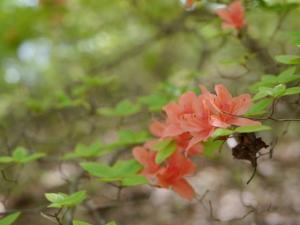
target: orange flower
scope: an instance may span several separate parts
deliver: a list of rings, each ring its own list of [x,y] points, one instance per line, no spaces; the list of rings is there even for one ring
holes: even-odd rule
[[[193,156],[203,152],[203,145],[200,143],[193,144],[193,146],[189,146],[189,144],[193,137],[189,132],[186,132],[179,135],[173,137],[176,142],[178,148],[182,150],[185,154],[189,156]],[[163,136],[166,125],[161,122],[157,121],[154,121],[150,126],[149,128],[152,134],[157,137],[162,138]]]
[[[213,113],[212,112],[211,119],[211,124],[216,127],[220,127],[225,128],[231,125],[241,126],[252,125],[260,125],[260,122],[251,120],[246,118],[241,118],[240,116],[246,113],[249,108],[251,104],[251,98],[249,94],[243,94],[236,97],[232,97],[231,95],[224,85],[220,84],[215,86],[216,95],[209,93],[205,87],[201,85],[200,86],[203,96],[209,104]]]
[[[158,171],[160,168],[161,167],[157,164],[155,162],[156,153],[152,151],[150,151],[143,147],[142,147],[139,146],[134,148],[132,153],[133,153],[134,158],[143,166],[143,171],[142,169],[141,174],[148,178],[151,182],[151,177],[155,175]]]
[[[187,132],[189,133],[191,138],[187,146],[186,145],[187,150],[194,146],[196,144],[207,139],[211,135],[215,128],[210,124],[210,110],[205,100],[202,96],[198,97],[192,92],[187,92],[181,96],[178,103],[171,103],[167,105],[164,109],[167,115],[167,121],[163,133],[162,137],[172,137],[181,135]]]
[[[219,8],[216,12],[219,17],[223,20],[223,27],[226,28],[233,28],[238,30],[244,27],[245,26],[244,13],[244,9],[241,2],[239,0],[232,3],[228,6],[224,8],[220,9]]]
[[[158,185],[165,188],[171,188],[182,197],[187,199],[191,201],[195,194],[194,190],[184,177],[190,175],[194,174],[196,170],[196,167],[194,163],[189,159],[184,156],[178,151],[177,151],[167,160],[165,168],[164,166],[157,174],[158,184]]]

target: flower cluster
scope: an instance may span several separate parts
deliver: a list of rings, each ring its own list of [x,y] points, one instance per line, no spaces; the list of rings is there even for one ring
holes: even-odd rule
[[[216,128],[227,128],[231,126],[260,125],[260,123],[246,118],[241,117],[249,109],[251,102],[251,98],[249,94],[243,94],[234,98],[223,85],[219,84],[215,86],[215,94],[209,92],[204,86],[200,85],[201,95],[197,96],[194,92],[186,92],[180,97],[178,102],[171,102],[164,107],[164,112],[166,113],[166,117],[164,121],[154,121],[150,126],[150,131],[157,139],[149,141],[142,146],[133,148],[133,155],[138,162],[144,166],[141,172],[150,182],[156,186],[166,188],[171,188],[181,196],[190,200],[194,197],[195,193],[191,185],[187,182],[186,177],[196,173],[196,167],[191,159],[193,156],[200,155],[203,151],[203,143],[211,137]],[[175,149],[166,160],[160,163],[156,160],[158,153],[156,145],[165,140],[168,145],[170,140]]]
[[[244,13],[244,9],[242,3],[238,0],[223,8],[217,10],[216,13],[223,21],[223,27],[226,28],[232,28],[238,30],[242,29],[245,25],[246,24],[245,21],[244,17],[245,17]]]

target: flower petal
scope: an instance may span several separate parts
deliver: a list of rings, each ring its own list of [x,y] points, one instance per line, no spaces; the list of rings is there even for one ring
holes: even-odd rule
[[[225,121],[221,119],[221,117],[216,115],[212,115],[211,118],[211,124],[216,127],[222,128],[226,128],[230,126],[230,124]]]
[[[233,105],[232,114],[237,115],[242,115],[247,112],[251,104],[251,96],[248,94],[243,94],[239,96],[233,98]]]
[[[195,194],[195,192],[193,188],[185,179],[181,178],[173,184],[173,190],[179,194],[182,197],[188,200],[192,200],[194,198]]]
[[[243,118],[237,118],[233,120],[232,120],[231,124],[233,125],[240,126],[257,125],[261,125],[261,122],[252,120],[251,119]]]
[[[166,127],[166,125],[159,121],[155,121],[151,123],[149,127],[150,132],[155,136],[158,137],[162,137],[163,135],[164,130]]]
[[[218,99],[224,102],[231,101],[232,101],[232,97],[230,93],[225,86],[221,84],[217,84],[216,86],[215,84],[215,89]]]
[[[183,112],[188,113],[192,112],[193,108],[192,109],[193,103],[193,102],[197,100],[197,97],[195,93],[191,91],[185,93],[180,97],[179,102],[179,104],[183,111]]]

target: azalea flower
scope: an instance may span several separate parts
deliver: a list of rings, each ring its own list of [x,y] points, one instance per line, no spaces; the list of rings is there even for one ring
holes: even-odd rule
[[[177,148],[181,149],[183,153],[189,156],[194,156],[199,154],[203,152],[203,145],[200,143],[198,143],[190,147],[188,146],[190,142],[193,137],[189,132],[186,132],[179,135],[173,137],[174,141],[175,140],[177,147]],[[152,122],[149,128],[151,133],[155,136],[160,138],[163,139],[162,136],[163,138],[164,131],[166,127],[166,124],[163,123],[158,121],[153,121],[155,122]]]
[[[178,103],[171,103],[167,105],[164,109],[167,115],[167,119],[163,133],[161,137],[172,137],[181,135],[187,132],[189,133],[191,137],[187,146],[186,145],[187,151],[196,144],[207,139],[212,133],[214,129],[210,122],[210,110],[205,100],[202,96],[197,96],[192,92],[187,92],[181,96]]]
[[[196,172],[196,167],[194,163],[189,159],[184,156],[181,151],[177,150],[166,160],[162,166],[155,163],[156,152],[148,150],[144,147],[135,147],[133,150],[133,155],[136,160],[144,167],[140,173],[140,174],[146,177],[150,182],[159,187],[166,188],[171,188],[181,196],[189,200],[193,198],[195,193],[192,187],[185,178],[185,176],[191,175]]]
[[[195,194],[195,191],[185,178],[185,176],[193,175],[196,171],[196,167],[194,163],[189,159],[184,156],[178,151],[176,151],[167,161],[165,167],[161,168],[157,174],[158,184],[160,186],[166,188],[171,188],[182,197],[188,199],[188,200],[192,200]]]
[[[160,165],[155,163],[156,152],[148,150],[144,147],[138,146],[139,147],[135,147],[132,152],[135,159],[143,166],[143,171],[142,169],[141,174],[148,178],[148,179],[151,183],[152,179],[152,175],[153,176],[157,173],[160,168]]]
[[[235,1],[226,7],[217,10],[216,13],[223,21],[223,27],[226,28],[233,28],[239,30],[245,26],[244,11],[244,9],[241,2],[239,1]]]
[[[216,95],[209,93],[207,89],[204,86],[200,85],[201,90],[203,96],[209,104],[212,111],[211,120],[211,124],[216,127],[226,128],[232,125],[240,126],[253,125],[260,125],[260,122],[241,117],[241,115],[245,114],[248,110],[251,104],[251,96],[248,94],[243,94],[236,97],[232,97],[232,96],[223,84],[219,84],[215,86]]]

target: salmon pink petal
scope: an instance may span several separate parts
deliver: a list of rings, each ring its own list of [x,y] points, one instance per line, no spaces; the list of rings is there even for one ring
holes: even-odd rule
[[[219,116],[213,115],[211,117],[211,124],[216,127],[222,128],[226,128],[230,126],[231,125],[221,119]]]
[[[153,146],[159,142],[159,139],[152,139],[154,140],[149,140],[144,144],[144,148],[152,150]]]
[[[245,26],[244,15],[244,9],[241,2],[240,1],[236,1],[231,4],[228,7],[217,10],[216,13],[223,21],[223,27],[229,27],[237,29],[240,29]]]
[[[219,9],[216,11],[216,13],[224,22],[231,23],[232,21],[231,22],[231,17],[230,12],[229,12],[227,7]]]
[[[144,166],[147,165],[148,159],[148,152],[145,148],[138,146],[133,149],[132,153],[134,157],[138,162]]]
[[[248,94],[242,94],[242,95],[235,97],[234,97],[232,101],[234,106],[233,105],[232,114],[237,115],[242,115],[247,112],[251,104],[251,96]]]
[[[194,198],[195,194],[195,192],[191,185],[184,179],[182,178],[178,180],[173,184],[173,190],[177,193],[182,197],[188,200],[192,200]]]
[[[179,107],[175,102],[167,104],[164,108],[165,113],[166,112],[168,119],[168,120],[172,121],[176,121],[181,112],[180,108]]]
[[[238,126],[259,125],[261,125],[261,122],[252,120],[245,118],[236,118],[230,123],[237,126]]]
[[[190,156],[195,156],[200,154],[204,152],[203,151],[204,149],[202,144],[200,143],[196,144],[194,146],[187,150],[187,155]]]
[[[189,143],[186,149],[188,150],[186,151],[190,150],[190,148],[194,147],[194,146],[202,141],[206,140],[208,138],[208,134],[203,132],[198,132],[200,133],[194,133],[193,136],[189,142]]]
[[[152,175],[158,171],[159,167],[159,165],[155,163],[155,156],[156,156],[155,152],[151,152],[142,147],[135,147],[133,150],[133,155],[136,160],[145,167],[144,168],[142,172],[142,174],[146,175]]]
[[[196,94],[194,92],[188,91],[190,92],[187,92],[181,96],[179,100],[179,105],[183,108],[181,109],[185,112],[192,112],[192,109],[193,103],[197,98]]]
[[[212,95],[207,89],[205,86],[200,84],[199,86],[201,91],[202,96],[211,96]]]
[[[166,125],[161,122],[157,121],[153,121],[155,122],[152,122],[149,128],[150,132],[155,136],[158,137],[162,137],[163,135],[164,130],[166,126]]]
[[[232,14],[232,18],[237,24],[243,26],[241,25],[245,25],[243,23],[244,17],[244,9],[242,3],[240,1],[236,1],[232,3],[229,7],[229,9]]]
[[[232,97],[230,93],[225,86],[221,84],[217,84],[216,86],[215,84],[215,90],[219,100],[224,102],[231,101],[232,99]]]
[[[184,157],[184,156],[181,156],[185,158],[184,159],[183,161],[182,159],[182,164],[180,169],[182,174],[185,176],[188,175],[192,175],[196,172],[196,168],[197,169],[195,164],[189,159]]]
[[[177,124],[170,124],[168,125],[167,125],[164,131],[162,136],[163,138],[168,137],[172,137],[180,135],[183,133],[184,133],[184,132],[181,127]]]

